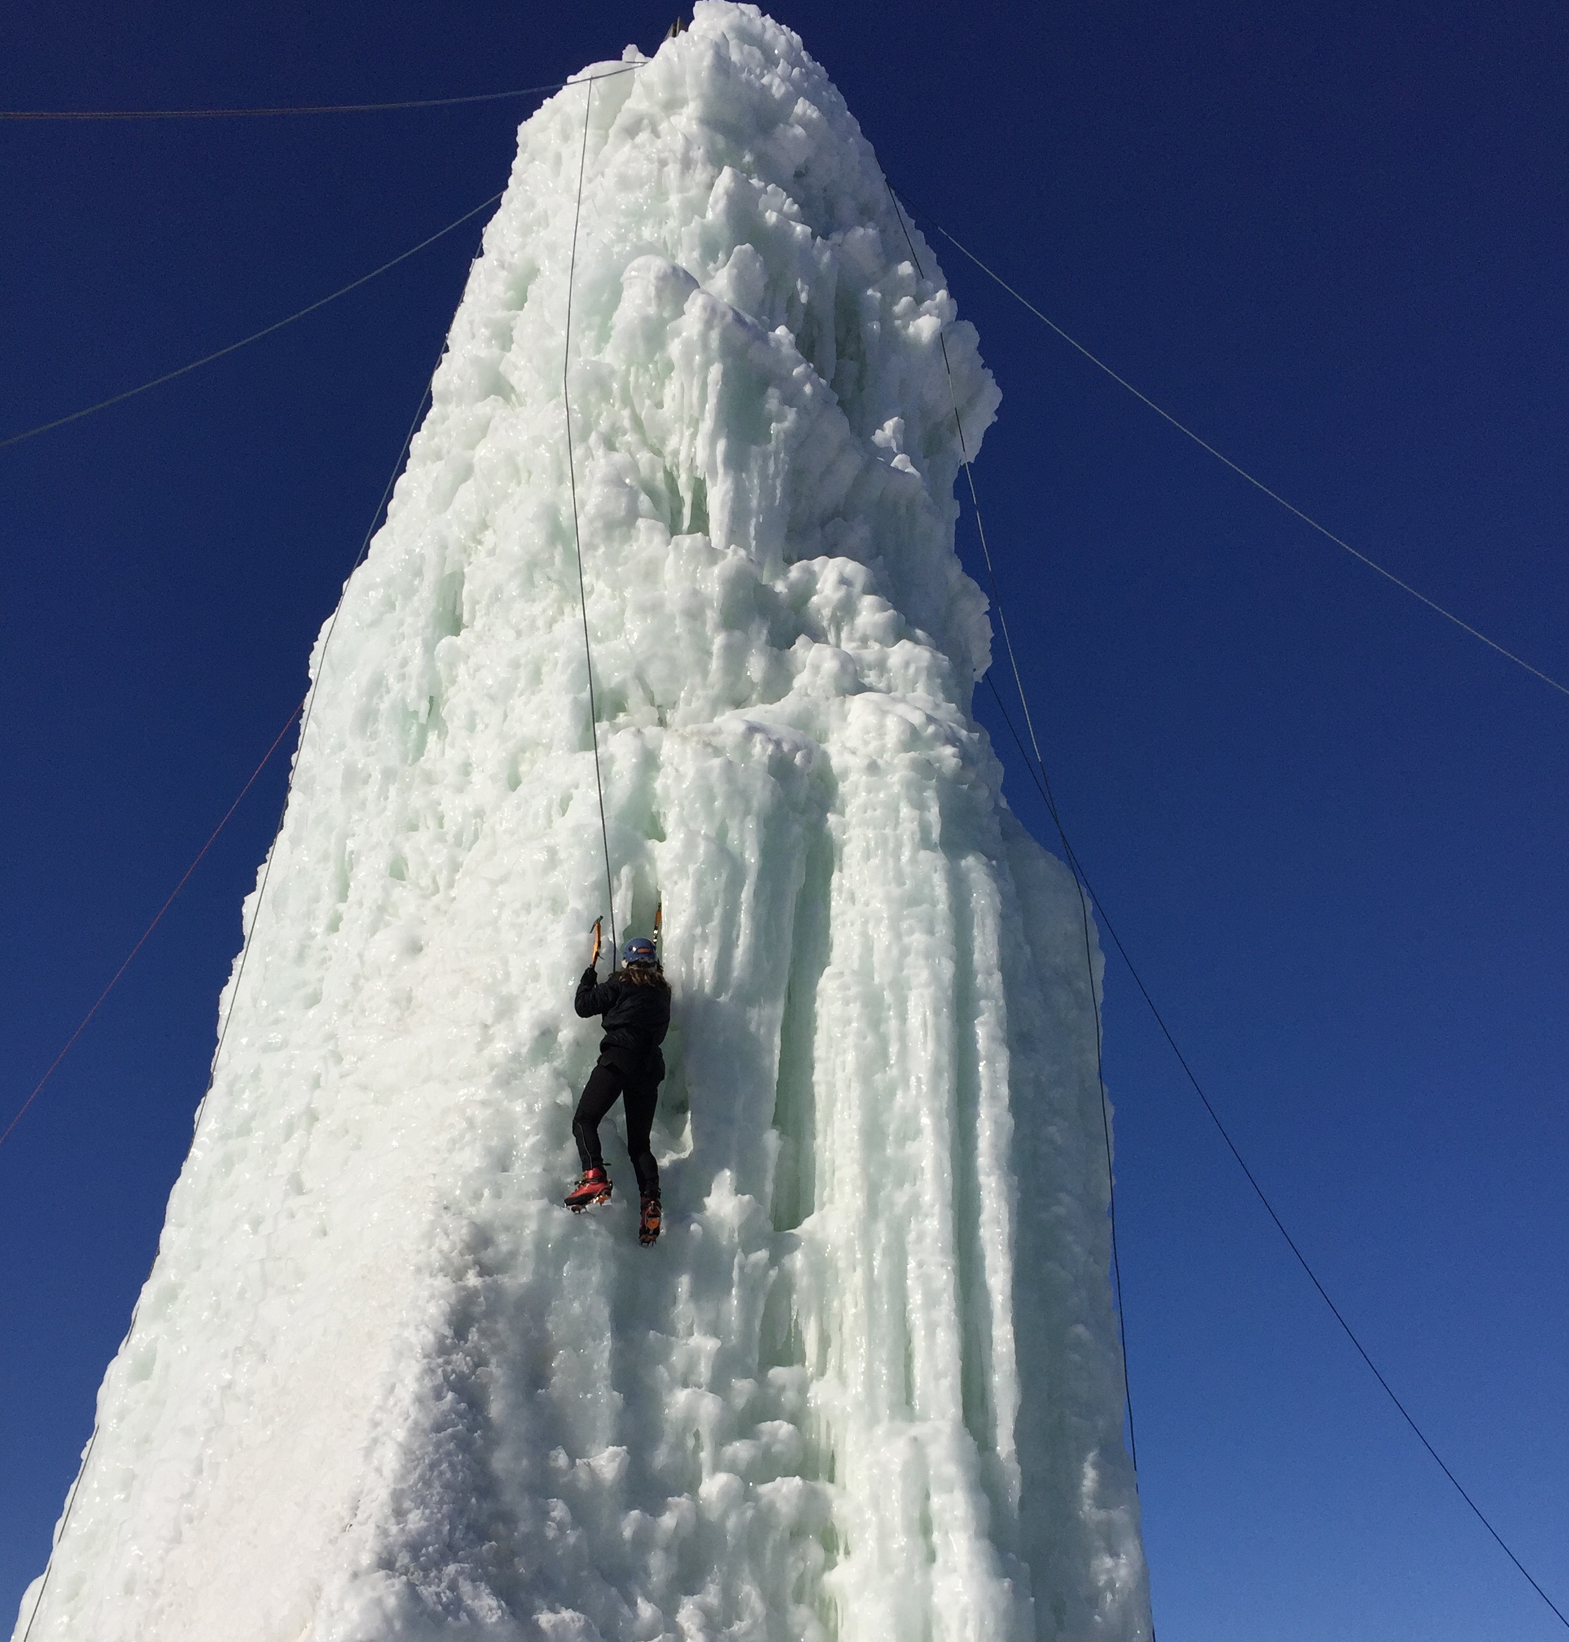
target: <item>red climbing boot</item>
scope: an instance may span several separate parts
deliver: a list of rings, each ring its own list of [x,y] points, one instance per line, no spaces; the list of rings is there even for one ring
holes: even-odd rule
[[[661,1229],[661,1202],[659,1196],[644,1194],[641,1199],[641,1208],[639,1230],[639,1242],[645,1246],[653,1244],[659,1238]]]
[[[608,1202],[612,1195],[612,1184],[604,1167],[593,1167],[584,1172],[575,1188],[565,1197],[565,1205],[575,1213],[580,1213],[589,1207]]]

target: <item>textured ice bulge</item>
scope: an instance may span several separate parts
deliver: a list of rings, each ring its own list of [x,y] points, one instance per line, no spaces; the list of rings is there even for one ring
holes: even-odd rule
[[[234,1015],[133,1329],[101,1388],[97,1434],[30,1642],[368,1642],[465,1637],[536,1642],[972,1642],[1145,1638],[1150,1624],[1108,1277],[1107,1175],[1085,946],[1072,880],[1012,819],[970,699],[990,654],[986,603],[954,555],[958,445],[942,336],[972,452],[999,398],[920,235],[921,278],[869,143],[799,39],[750,8],[710,0],[658,56],[597,65],[528,120],[386,523],[312,659],[320,683],[242,975],[224,995]],[[664,1172],[665,1239],[642,1249],[617,1113],[604,1130],[616,1201],[578,1219],[559,1203],[578,1170],[568,1123],[600,1030],[570,1010],[592,919],[607,908],[567,461],[562,348],[586,109],[587,140],[571,331],[570,403],[617,930],[647,934],[661,896],[675,1017],[654,1144]]]

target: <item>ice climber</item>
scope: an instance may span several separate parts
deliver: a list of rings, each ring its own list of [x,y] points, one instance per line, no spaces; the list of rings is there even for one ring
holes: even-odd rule
[[[624,947],[623,966],[600,985],[596,971],[602,943],[599,923],[595,923],[593,956],[579,983],[574,1006],[579,1017],[604,1016],[600,1056],[577,1105],[572,1126],[584,1173],[564,1201],[574,1213],[610,1200],[613,1188],[602,1158],[598,1126],[618,1097],[622,1098],[629,1151],[641,1196],[639,1239],[645,1246],[657,1240],[662,1225],[658,1169],[650,1147],[651,1127],[665,1066],[660,1049],[670,1019],[670,989],[662,971],[654,944],[646,938],[634,938]]]

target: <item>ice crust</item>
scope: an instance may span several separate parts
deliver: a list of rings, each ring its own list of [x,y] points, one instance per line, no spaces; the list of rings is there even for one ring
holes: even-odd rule
[[[528,121],[386,523],[343,595],[279,839],[228,1035],[135,1323],[99,1394],[99,1434],[31,1636],[37,1642],[386,1642],[429,1638],[905,1642],[1145,1638],[1150,1627],[1108,1280],[1107,1183],[1080,912],[1067,872],[1023,833],[1000,799],[1001,770],[968,709],[990,645],[985,602],[953,553],[958,446],[940,331],[972,452],[999,400],[924,240],[919,278],[871,147],[800,40],[750,7],[700,0],[690,31],[593,86],[572,323],[571,408],[618,929],[647,934],[660,895],[676,1012],[657,1127],[668,1230],[655,1250],[638,1248],[618,1116],[606,1128],[617,1202],[580,1219],[558,1203],[576,1168],[568,1121],[598,1038],[569,1008],[592,917],[606,910],[564,433],[562,337],[587,87],[569,86]]]

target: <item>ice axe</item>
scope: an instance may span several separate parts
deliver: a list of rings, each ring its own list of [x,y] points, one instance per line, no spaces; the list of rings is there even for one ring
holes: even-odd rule
[[[595,919],[591,927],[594,941],[591,967],[597,968],[597,964],[600,956],[602,944],[602,933],[603,915]]]

